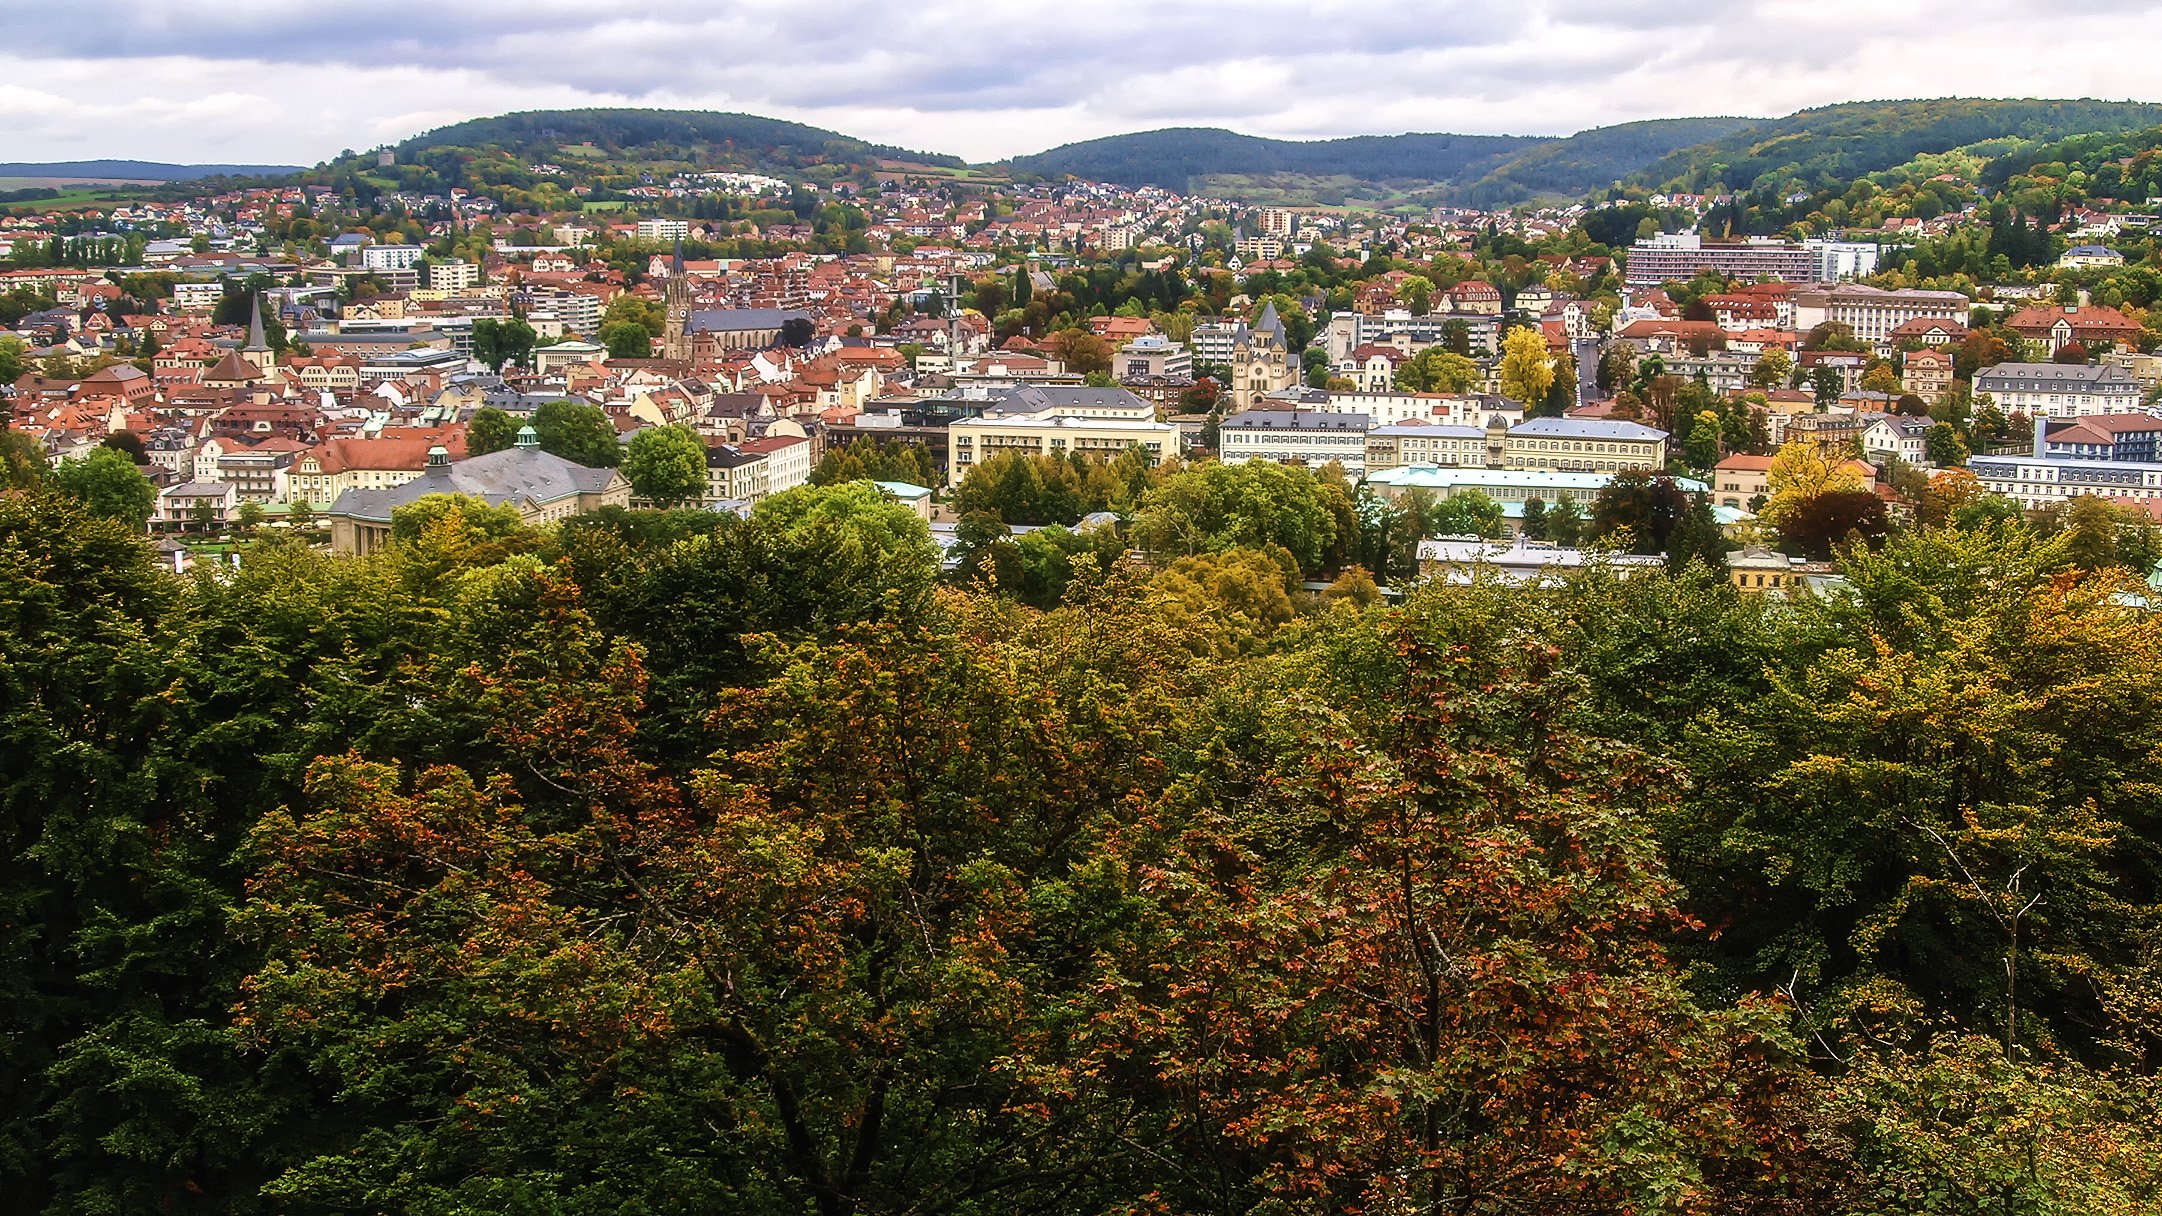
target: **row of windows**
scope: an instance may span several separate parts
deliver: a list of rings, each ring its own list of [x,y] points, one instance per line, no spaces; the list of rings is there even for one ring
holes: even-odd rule
[[[1511,437],[1507,442],[1510,448],[1518,450],[1589,452],[1612,454],[1647,455],[1652,445],[1648,443],[1595,442],[1560,440],[1524,440]]]

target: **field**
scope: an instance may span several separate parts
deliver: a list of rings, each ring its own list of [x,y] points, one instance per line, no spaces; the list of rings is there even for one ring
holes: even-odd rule
[[[124,192],[102,186],[94,188],[86,187],[66,188],[54,186],[61,191],[56,197],[0,203],[0,213],[16,213],[87,207],[131,197]],[[20,189],[45,184],[24,179],[0,178],[0,190]]]
[[[1001,170],[972,167],[960,168],[926,165],[910,162],[882,159],[877,166],[880,179],[891,181],[913,178],[929,181],[949,181],[961,184],[985,185],[1006,183],[1010,176]]]

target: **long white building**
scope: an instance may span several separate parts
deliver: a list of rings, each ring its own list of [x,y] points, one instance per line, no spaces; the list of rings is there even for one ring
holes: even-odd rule
[[[1364,472],[1369,421],[1367,414],[1296,410],[1252,409],[1224,418],[1219,425],[1219,460],[1228,465],[1259,459],[1318,467],[1334,461],[1354,476]]]
[[[1850,325],[1857,340],[1874,344],[1888,342],[1891,332],[1907,322],[1920,319],[1954,321],[1964,324],[1970,315],[1971,301],[1961,292],[1911,289],[1888,290],[1861,285],[1842,285],[1824,288],[1797,290],[1793,297],[1794,328],[1805,332],[1830,321]]]
[[[2047,417],[2036,416],[2032,455],[1974,455],[1967,465],[1986,491],[2014,500],[2027,509],[2047,508],[2084,495],[2123,501],[2152,510],[2162,509],[2162,461],[2155,460],[2162,435],[2162,418],[2141,414],[2127,414],[2053,423]]]
[[[1988,394],[2003,413],[2021,412],[2036,417],[2065,418],[2133,412],[2140,406],[2140,386],[2124,368],[2110,364],[2005,363],[1978,371],[1972,382],[1975,395]]]

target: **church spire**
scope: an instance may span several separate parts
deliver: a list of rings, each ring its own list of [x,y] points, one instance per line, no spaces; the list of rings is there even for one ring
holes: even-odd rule
[[[251,299],[250,316],[250,327],[247,345],[243,349],[243,353],[250,354],[269,351],[262,315],[263,298],[259,290]]]
[[[248,342],[239,354],[257,369],[270,382],[282,382],[284,378],[278,368],[276,351],[268,344],[262,313],[264,298],[258,290],[250,299],[250,324]]]

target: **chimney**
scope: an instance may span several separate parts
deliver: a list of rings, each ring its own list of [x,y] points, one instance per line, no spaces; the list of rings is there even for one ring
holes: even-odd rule
[[[2046,454],[2046,439],[2048,427],[2048,415],[2041,413],[2037,413],[2033,421],[2033,448],[2032,455],[2036,458],[2043,458]]]

